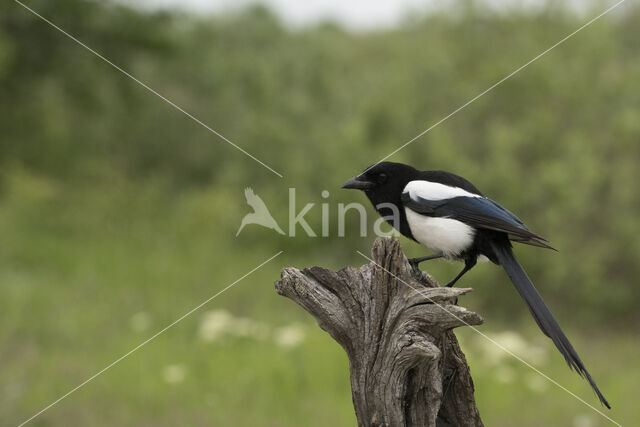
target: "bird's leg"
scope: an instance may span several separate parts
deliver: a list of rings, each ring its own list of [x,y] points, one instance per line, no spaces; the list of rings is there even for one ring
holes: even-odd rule
[[[411,265],[413,269],[419,269],[419,267],[418,267],[421,262],[433,259],[436,259],[444,257],[444,253],[438,253],[440,254],[435,254],[433,255],[415,258],[408,259],[409,264]]]
[[[476,265],[477,261],[477,257],[473,257],[473,258],[465,260],[465,266],[450,282],[446,284],[446,287],[451,287],[467,272]]]

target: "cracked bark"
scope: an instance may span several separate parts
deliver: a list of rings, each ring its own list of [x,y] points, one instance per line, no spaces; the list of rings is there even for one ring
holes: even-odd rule
[[[474,388],[468,365],[452,329],[459,326],[482,324],[482,317],[455,304],[456,298],[472,290],[468,288],[443,288],[428,274],[412,269],[396,238],[376,239],[372,251],[373,262],[358,268],[348,267],[336,272],[319,267],[313,267],[300,270],[290,267],[285,268],[276,284],[276,292],[293,300],[313,316],[321,328],[329,333],[345,350],[349,358],[352,398],[359,426],[483,426],[474,398]]]

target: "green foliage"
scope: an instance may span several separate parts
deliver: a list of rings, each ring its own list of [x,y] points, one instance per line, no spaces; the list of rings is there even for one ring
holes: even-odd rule
[[[220,17],[197,17],[172,13],[143,13],[110,3],[70,0],[57,2],[31,1],[28,5],[284,175],[280,179],[13,2],[0,4],[0,284],[0,359],[11,374],[0,381],[0,424],[16,424],[147,337],[130,330],[129,320],[139,312],[152,313],[152,328],[161,328],[282,248],[284,255],[214,302],[234,313],[278,325],[310,319],[275,293],[271,285],[283,265],[340,267],[365,262],[354,250],[367,252],[374,237],[360,238],[356,215],[349,216],[346,238],[285,237],[255,226],[234,237],[246,208],[242,188],[252,186],[286,230],[288,187],[297,188],[298,209],[310,202],[317,204],[307,218],[318,234],[321,229],[320,203],[330,202],[334,237],[337,203],[365,202],[363,195],[339,190],[340,183],[391,152],[584,23],[552,2],[540,11],[489,13],[471,2],[461,2],[455,10],[408,21],[398,29],[356,34],[330,24],[292,31],[262,7]],[[521,217],[535,231],[550,239],[559,252],[518,247],[519,257],[571,336],[631,323],[638,318],[640,259],[640,168],[640,62],[636,27],[640,9],[627,4],[623,13],[599,20],[389,159],[428,169],[443,169],[459,173]],[[331,415],[326,424],[352,424],[345,356],[311,325],[307,343],[290,353],[261,342],[241,341],[207,347],[194,336],[199,319],[195,316],[95,383],[96,389],[69,398],[67,409],[52,409],[41,424],[92,423],[96,412],[110,425],[145,419],[148,424],[309,425],[304,417]],[[488,323],[529,315],[499,269],[483,264],[464,279],[475,291],[464,304],[484,315]],[[512,390],[480,375],[478,387],[488,391],[481,403],[493,425],[534,425],[508,403],[533,398],[525,393],[506,396]],[[613,404],[633,395],[631,377],[612,368],[596,367],[584,356],[595,378],[620,375],[602,387]],[[191,368],[183,390],[167,389],[159,373],[175,357]],[[551,417],[563,412],[568,402],[556,397],[536,397]],[[424,266],[444,281],[460,267],[437,262]],[[592,361],[625,360],[626,355],[600,350]],[[405,240],[405,250],[416,257],[425,251]],[[124,412],[112,413],[106,399],[116,400]],[[548,366],[562,376],[561,359]],[[522,421],[505,423],[496,413]]]
[[[539,13],[486,14],[467,3],[457,15],[440,14],[409,22],[400,29],[368,34],[352,34],[330,25],[295,31],[286,29],[262,7],[222,18],[196,18],[163,13],[142,14],[123,7],[73,0],[60,5],[37,1],[31,6],[285,175],[282,181],[85,50],[15,5],[4,4],[0,42],[0,76],[4,94],[0,102],[2,168],[5,181],[15,166],[71,187],[82,181],[101,188],[116,179],[135,185],[161,181],[168,191],[211,186],[239,195],[243,185],[253,185],[275,208],[277,218],[286,217],[286,186],[296,186],[300,199],[318,200],[321,189],[336,190],[332,202],[358,196],[337,194],[339,182],[387,154],[577,27],[579,19],[552,6]],[[634,282],[639,273],[640,197],[635,184],[640,178],[636,164],[640,156],[640,87],[636,76],[640,67],[636,41],[630,36],[639,10],[628,8],[623,16],[604,19],[576,36],[391,158],[420,167],[446,169],[462,174],[525,219],[535,231],[550,238],[561,254],[523,250],[524,262],[550,296],[571,300],[584,317],[624,318],[633,313],[640,291]],[[305,252],[319,254],[336,243],[321,239],[305,245]],[[240,215],[244,208],[242,197],[229,197],[231,212]],[[487,272],[480,280],[490,286],[500,278]],[[280,238],[278,246],[297,249],[299,243]],[[361,245],[352,234],[347,245]],[[607,285],[606,296],[598,290]],[[317,229],[321,218],[313,217]]]

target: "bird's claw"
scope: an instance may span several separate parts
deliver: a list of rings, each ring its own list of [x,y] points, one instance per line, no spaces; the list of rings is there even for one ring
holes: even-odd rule
[[[408,259],[408,262],[414,271],[415,270],[420,271],[419,266],[419,260],[418,262],[416,258],[410,258],[412,259]]]
[[[409,263],[413,270],[419,270],[418,264],[417,263],[409,262]]]

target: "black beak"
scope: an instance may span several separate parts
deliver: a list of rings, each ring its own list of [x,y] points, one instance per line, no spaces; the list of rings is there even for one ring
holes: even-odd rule
[[[372,188],[374,185],[374,183],[367,181],[366,181],[359,177],[355,177],[346,181],[342,186],[342,188],[347,189],[353,189],[364,190]]]

